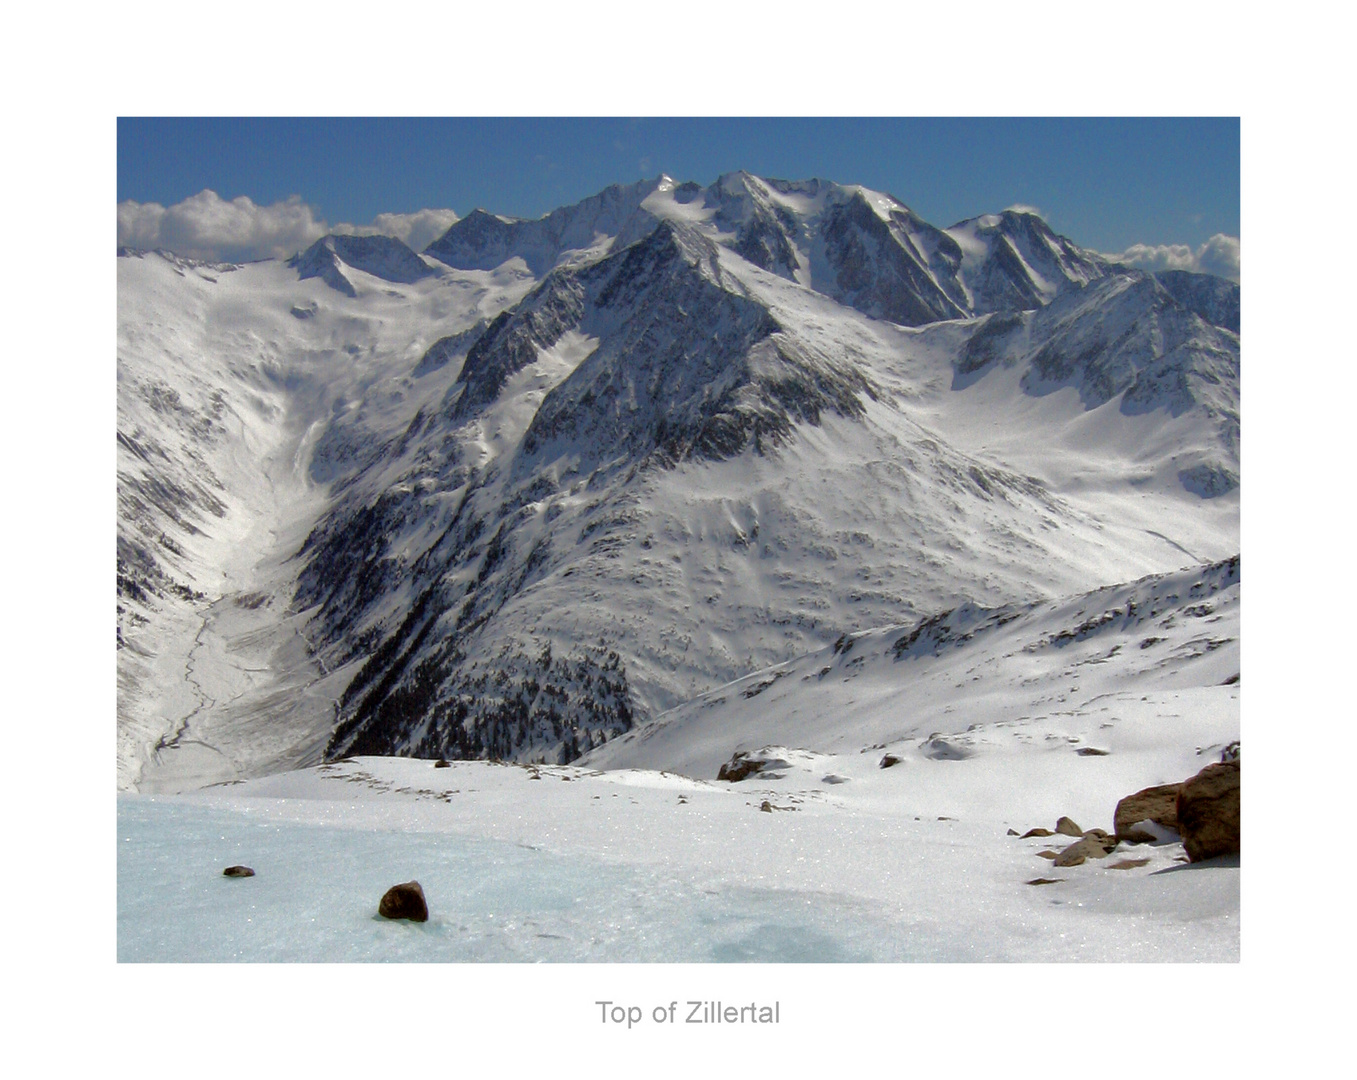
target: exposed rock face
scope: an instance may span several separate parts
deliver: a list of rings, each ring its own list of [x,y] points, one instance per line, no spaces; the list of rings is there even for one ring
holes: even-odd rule
[[[1179,831],[1177,815],[1177,800],[1182,784],[1171,784],[1145,788],[1119,801],[1114,812],[1114,829],[1118,839],[1134,843],[1151,842],[1156,838],[1149,832],[1132,828],[1139,822],[1152,821],[1174,832]]]
[[[1189,859],[1194,863],[1223,854],[1238,854],[1240,850],[1240,761],[1236,759],[1210,765],[1182,784],[1177,801],[1176,811],[1179,828]]]
[[[1211,324],[1231,331],[1237,335],[1240,331],[1240,284],[1211,275],[1178,270],[1160,271],[1155,275],[1166,290],[1180,303]]]
[[[378,915],[388,919],[404,919],[420,922],[428,921],[428,911],[422,887],[414,880],[390,887],[379,902]]]
[[[224,869],[223,875],[229,877],[246,877],[255,876],[255,872],[252,868],[241,865],[233,865]]]

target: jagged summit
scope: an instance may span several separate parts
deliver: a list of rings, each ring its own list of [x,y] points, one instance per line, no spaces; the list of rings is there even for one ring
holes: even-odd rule
[[[424,253],[456,269],[492,269],[513,258],[521,258],[535,277],[543,274],[556,265],[567,252],[605,251],[613,239],[622,233],[644,199],[662,186],[664,177],[628,185],[614,185],[572,206],[559,208],[536,220],[506,218],[478,209],[457,222],[426,248]]]
[[[765,179],[741,170],[724,174],[705,188],[691,182],[677,183],[666,175],[629,185],[615,185],[597,195],[533,221],[505,218],[477,210],[455,224],[425,252],[458,269],[491,269],[517,257],[538,277],[557,265],[590,262],[631,245],[665,221],[681,223],[736,253],[755,267],[803,285],[876,318],[911,326],[949,319],[1034,308],[1111,271],[1106,261],[1054,233],[1038,214],[1016,208],[967,220],[944,230],[927,223],[897,197],[864,187],[814,178],[807,180]]]

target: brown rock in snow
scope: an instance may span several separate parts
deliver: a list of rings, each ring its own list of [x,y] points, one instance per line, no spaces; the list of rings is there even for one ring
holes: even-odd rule
[[[428,911],[422,888],[416,880],[392,886],[382,897],[379,904],[378,915],[390,919],[406,919],[419,922],[428,921]]]
[[[1073,820],[1066,816],[1063,816],[1056,822],[1055,833],[1075,837],[1079,837],[1083,836],[1084,832]]]
[[[1093,835],[1083,837],[1060,852],[1054,861],[1054,866],[1063,867],[1080,865],[1088,858],[1105,858],[1116,843]]]
[[[224,869],[223,875],[229,877],[246,877],[255,876],[255,872],[252,868],[241,865],[233,865]]]
[[[1221,763],[1209,765],[1181,785],[1177,803],[1177,817],[1186,852],[1192,863],[1224,854],[1240,853],[1240,763],[1238,757]]]
[[[1177,801],[1182,784],[1170,784],[1146,788],[1122,799],[1117,804],[1114,813],[1114,830],[1119,838],[1133,842],[1148,842],[1155,838],[1142,830],[1133,831],[1132,827],[1142,821],[1153,821],[1171,831],[1178,832]]]

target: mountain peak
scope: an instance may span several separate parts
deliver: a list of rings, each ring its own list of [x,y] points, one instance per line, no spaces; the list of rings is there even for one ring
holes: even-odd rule
[[[401,240],[385,235],[364,235],[333,233],[323,237],[288,261],[288,265],[298,270],[300,279],[318,277],[336,290],[349,296],[357,296],[351,280],[343,273],[343,267],[348,266],[392,283],[411,284],[429,276],[435,272]]]

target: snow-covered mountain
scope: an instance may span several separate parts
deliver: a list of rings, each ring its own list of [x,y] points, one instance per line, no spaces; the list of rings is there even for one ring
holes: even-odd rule
[[[577,262],[628,246],[665,221],[685,224],[761,269],[795,281],[872,316],[911,326],[973,315],[1033,308],[1112,271],[1109,262],[1053,233],[1037,214],[1014,210],[964,221],[944,231],[929,225],[893,196],[818,179],[796,182],[763,179],[741,172],[725,175],[705,189],[691,182],[678,184],[666,176],[628,186],[614,186],[595,196],[536,220],[509,219],[478,210],[455,224],[425,252],[458,269],[490,269],[516,258],[536,277],[562,263]]]
[[[918,622],[966,603],[987,609],[1034,604],[1233,556],[1238,550],[1238,286],[1122,269],[1056,235],[1035,215],[1008,210],[937,230],[889,195],[823,181],[784,182],[734,173],[705,188],[664,178],[607,191],[530,223],[475,211],[418,255],[388,237],[327,237],[289,262],[213,268],[144,252],[119,259],[119,784],[150,790],[246,776],[353,753],[564,760],[628,745],[618,738],[716,687],[875,628]]]

